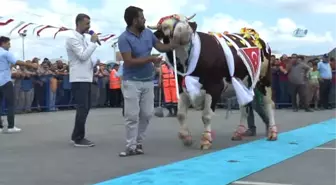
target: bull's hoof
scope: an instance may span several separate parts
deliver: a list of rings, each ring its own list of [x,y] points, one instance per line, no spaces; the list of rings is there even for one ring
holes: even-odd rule
[[[268,139],[266,140],[271,141],[275,141],[279,138],[278,137],[276,132],[272,132],[268,137]]]
[[[179,134],[179,139],[183,142],[184,146],[188,146],[188,147],[192,145],[193,144],[192,137],[190,133],[187,135],[180,133]]]
[[[239,141],[243,140],[243,137],[245,133],[247,130],[245,126],[241,124],[240,124],[234,133],[231,139],[233,141]]]
[[[269,128],[267,133],[268,133],[267,139],[268,138],[267,140],[270,141],[276,141],[278,139],[278,135],[277,128],[276,126],[273,126]]]
[[[207,150],[211,149],[212,145],[213,144],[210,143],[206,144],[201,144],[200,149],[203,150]]]
[[[203,150],[207,150],[211,148],[212,144],[212,132],[210,131],[205,131],[202,136],[200,143],[200,149]]]

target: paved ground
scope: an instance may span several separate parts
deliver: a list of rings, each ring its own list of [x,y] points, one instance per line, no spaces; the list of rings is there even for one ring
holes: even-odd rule
[[[202,124],[200,118],[200,113],[191,111],[189,115],[189,124],[195,140],[196,145],[191,148],[184,148],[177,137],[178,124],[174,118],[154,118],[150,126],[145,144],[146,155],[127,158],[118,158],[118,153],[124,149],[124,131],[123,120],[118,109],[96,109],[91,111],[88,120],[88,137],[98,145],[93,148],[73,148],[69,143],[69,136],[73,127],[74,111],[20,115],[16,118],[18,124],[24,131],[20,134],[13,135],[5,134],[0,134],[0,185],[85,185],[92,184],[123,175],[185,159],[203,154],[198,148],[199,139],[202,131]],[[310,184],[333,185],[335,170],[334,157],[336,151],[328,150],[314,150],[253,175],[240,181],[266,182],[309,185]],[[277,110],[276,115],[276,121],[281,132],[290,130],[334,117],[334,110],[311,113],[300,112],[295,114],[289,110]],[[207,152],[219,150],[249,141],[237,142],[231,142],[230,137],[239,120],[239,113],[235,112],[226,120],[224,110],[219,110],[213,120],[213,128],[216,132],[216,136],[212,150]],[[257,139],[264,136],[264,126],[257,116],[255,121],[259,127],[259,136],[252,139]]]
[[[255,174],[242,179],[232,184],[233,185],[297,185],[335,185],[336,179],[336,163],[335,159],[336,153],[336,144],[335,140],[333,141],[295,157],[285,161],[277,165],[272,166],[266,169]]]

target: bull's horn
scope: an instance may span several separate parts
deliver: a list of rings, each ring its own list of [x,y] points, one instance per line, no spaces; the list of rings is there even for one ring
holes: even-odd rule
[[[147,26],[148,28],[153,30],[157,30],[159,28],[156,26]]]
[[[195,12],[192,16],[188,17],[187,16],[187,20],[190,20],[196,16]]]

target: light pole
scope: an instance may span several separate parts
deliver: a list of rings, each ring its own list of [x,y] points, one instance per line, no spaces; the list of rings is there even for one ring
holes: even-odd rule
[[[112,47],[114,51],[115,59],[115,63],[117,63],[116,49],[118,41],[117,41],[113,43],[112,46]]]
[[[27,36],[26,31],[27,33],[27,30],[23,30],[23,31],[24,32],[19,34],[22,39],[22,56],[24,62],[25,59],[25,37]]]

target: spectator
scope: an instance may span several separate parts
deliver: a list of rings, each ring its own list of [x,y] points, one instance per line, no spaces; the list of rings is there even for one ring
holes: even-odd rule
[[[40,73],[42,71],[40,70],[41,66],[39,65],[39,61],[40,59],[35,57],[34,59],[33,57],[32,63],[36,63],[34,64],[38,65],[37,74],[35,77],[33,77],[34,98],[33,100],[32,107],[39,112],[43,110],[43,108],[45,105],[45,101],[44,89],[45,83],[42,81]]]
[[[106,65],[104,64],[100,64],[96,74],[98,78],[98,86],[99,90],[97,102],[98,102],[98,107],[104,107],[106,102],[107,96],[106,84],[108,83],[109,75],[108,71],[106,69]]]
[[[20,103],[22,102],[20,99],[21,81],[23,74],[21,71],[19,66],[13,65],[11,68],[12,74],[12,78],[14,85],[14,104],[16,108],[15,112],[17,113],[21,113],[20,107]]]
[[[56,73],[57,67],[57,63],[53,64],[52,64],[50,69],[51,75],[49,83],[50,83],[49,94],[49,106],[51,111],[56,111],[56,97],[58,86],[57,71]]]
[[[282,107],[286,106],[283,104],[288,104],[290,101],[290,92],[288,79],[288,75],[287,66],[289,65],[290,59],[286,56],[288,55],[284,55],[280,58],[279,69],[279,87],[280,93],[279,91],[280,97],[280,103],[284,105],[281,105],[281,108]]]
[[[288,77],[289,81],[291,85],[292,95],[291,93],[293,111],[296,112],[298,111],[297,98],[297,94],[299,94],[300,100],[302,103],[304,107],[306,112],[312,112],[312,111],[309,107],[307,99],[306,88],[307,90],[307,83],[306,78],[308,71],[309,73],[310,68],[307,64],[303,63],[305,57],[299,56],[300,57],[292,56],[292,60],[290,65],[287,65]]]
[[[113,68],[110,73],[109,90],[110,88],[110,107],[121,107],[122,96],[121,89],[121,80],[118,76],[117,74],[119,69],[119,65],[117,64],[116,63],[113,67]]]
[[[50,98],[45,96],[46,86],[47,88],[46,84],[48,83],[49,77],[52,73],[50,70],[50,63],[48,59],[46,57],[41,64],[37,71],[37,76],[38,76],[35,82],[35,92],[36,96],[35,97],[37,106],[39,111],[45,110],[47,105],[46,102],[46,98]]]
[[[273,54],[271,59],[272,71],[272,98],[274,102],[280,102],[281,98],[280,84],[279,79],[279,73],[280,60],[275,58],[275,57]]]
[[[37,75],[36,70],[32,68],[26,67],[21,67],[21,70],[23,78],[21,81],[21,88],[19,96],[20,103],[19,104],[19,110],[21,110],[27,113],[29,113],[31,112],[31,108],[34,97],[33,78],[33,77]],[[27,63],[31,63],[32,62],[28,60]]]
[[[331,89],[332,81],[331,82],[332,76],[332,72],[330,64],[328,59],[328,55],[326,53],[323,57],[322,61],[319,62],[317,67],[321,77],[320,84],[320,101],[322,108],[327,109],[331,108],[330,107],[329,104],[329,93]]]
[[[309,72],[309,85],[310,89],[309,89],[311,96],[309,98],[309,104],[312,100],[314,103],[314,107],[316,111],[318,109],[319,95],[319,83],[320,75],[318,70],[317,69],[317,63],[313,62],[312,65],[313,70]]]

